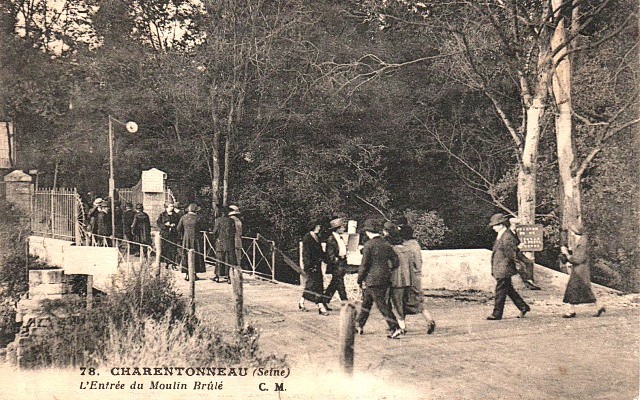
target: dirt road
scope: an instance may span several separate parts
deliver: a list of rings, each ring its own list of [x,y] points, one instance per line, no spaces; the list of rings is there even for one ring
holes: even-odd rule
[[[491,302],[455,300],[451,298],[428,298],[427,303],[438,321],[434,335],[426,335],[426,322],[416,315],[408,317],[408,333],[398,341],[385,338],[385,325],[376,309],[372,314],[363,335],[356,337],[355,373],[353,379],[343,379],[338,373],[338,311],[333,311],[330,316],[321,316],[316,312],[301,312],[296,308],[301,290],[297,287],[269,283],[248,278],[244,281],[246,321],[261,330],[260,346],[263,352],[286,356],[291,367],[293,388],[276,394],[278,398],[320,398],[331,394],[331,398],[396,399],[402,398],[423,399],[637,399],[639,387],[640,310],[635,302],[624,299],[609,298],[608,312],[601,318],[591,318],[591,309],[585,309],[574,319],[562,319],[557,290],[522,291],[523,296],[532,306],[532,312],[524,319],[516,319],[517,310],[508,302],[503,321],[484,320],[491,310]],[[203,280],[197,282],[197,314],[225,332],[234,328],[231,285]],[[187,283],[178,278],[178,286],[186,292]]]

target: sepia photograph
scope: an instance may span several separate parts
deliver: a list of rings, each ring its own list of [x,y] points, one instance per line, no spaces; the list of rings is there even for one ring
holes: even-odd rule
[[[179,399],[540,400],[640,400],[640,3],[631,0],[0,0],[0,400]]]

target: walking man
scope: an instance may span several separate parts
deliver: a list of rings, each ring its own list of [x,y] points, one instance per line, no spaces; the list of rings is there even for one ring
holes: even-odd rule
[[[325,308],[331,310],[328,306],[333,296],[337,292],[341,301],[348,301],[344,278],[346,273],[347,263],[346,259],[347,249],[341,234],[345,231],[343,219],[339,218],[335,218],[330,221],[330,226],[331,234],[326,242],[326,263],[327,261],[326,273],[333,276],[324,294]]]
[[[489,320],[498,320],[502,319],[503,311],[507,295],[511,299],[520,311],[518,318],[523,318],[530,309],[529,305],[523,300],[513,287],[511,277],[517,273],[516,268],[516,263],[518,263],[518,240],[511,230],[507,226],[508,220],[505,215],[499,213],[493,215],[490,219],[489,226],[497,233],[497,237],[493,247],[491,262],[492,272],[492,276],[496,279],[495,302],[493,313],[486,318]]]
[[[358,284],[363,291],[363,301],[356,322],[356,330],[361,336],[370,313],[371,308],[374,302],[388,325],[390,332],[387,337],[394,339],[399,338],[402,332],[395,316],[392,311],[389,301],[389,292],[391,284],[391,271],[399,267],[398,258],[391,245],[386,242],[380,235],[382,228],[381,222],[376,220],[365,220],[362,229],[369,239],[365,244],[362,250],[363,255],[357,278]]]

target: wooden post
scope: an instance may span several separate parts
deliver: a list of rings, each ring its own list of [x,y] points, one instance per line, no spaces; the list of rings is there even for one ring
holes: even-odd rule
[[[141,244],[139,244],[139,261],[140,271],[142,272],[145,262],[145,255],[146,249],[145,245]]]
[[[340,313],[339,334],[339,342],[340,352],[339,356],[341,369],[348,375],[353,375],[354,355],[355,323],[356,309],[354,304],[349,302],[343,306]]]
[[[299,243],[299,263],[300,267],[304,270],[303,251],[303,243],[301,240]],[[300,283],[302,287],[305,287],[306,283],[306,279],[304,275],[300,274]]]
[[[87,275],[86,297],[86,306],[87,310],[91,310],[92,309],[93,297],[93,275]]]
[[[192,315],[195,315],[195,278],[196,274],[195,269],[195,249],[189,249],[188,254],[187,260],[188,264],[188,272],[190,289],[189,290],[190,306]]]
[[[243,304],[243,277],[242,270],[237,266],[233,266],[235,267],[231,267],[230,272],[232,283],[236,317],[236,327],[238,332],[242,332],[244,329]]]
[[[255,276],[256,270],[256,243],[257,239],[253,239],[252,242],[252,275]]]
[[[271,263],[272,277],[272,281],[275,281],[275,242],[271,242]]]
[[[161,257],[162,239],[159,231],[156,235],[154,238],[155,250],[155,261],[154,265],[156,269],[156,275],[160,277],[161,271]]]
[[[80,246],[82,244],[81,241],[82,240],[79,214],[79,202],[77,193],[75,189],[73,191],[72,203],[74,210],[73,215],[74,213],[74,231],[76,246]]]

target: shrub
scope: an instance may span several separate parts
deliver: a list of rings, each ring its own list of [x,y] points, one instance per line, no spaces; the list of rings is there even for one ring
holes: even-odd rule
[[[430,211],[426,212],[410,209],[406,209],[403,214],[407,219],[409,225],[413,228],[415,238],[419,241],[421,245],[428,248],[436,246],[442,243],[449,229],[435,211]]]
[[[258,353],[258,332],[250,326],[244,332],[233,335],[222,333],[204,324],[189,314],[186,299],[176,291],[171,275],[167,274],[156,277],[140,274],[128,277],[121,289],[96,301],[93,310],[86,311],[84,299],[79,297],[48,301],[43,304],[43,310],[51,321],[44,335],[32,335],[23,359],[24,365],[34,367],[48,366],[63,367],[81,363],[85,365],[174,365],[178,366],[201,365],[247,365],[254,364],[278,366],[284,365],[284,359],[269,356],[262,359]]]

